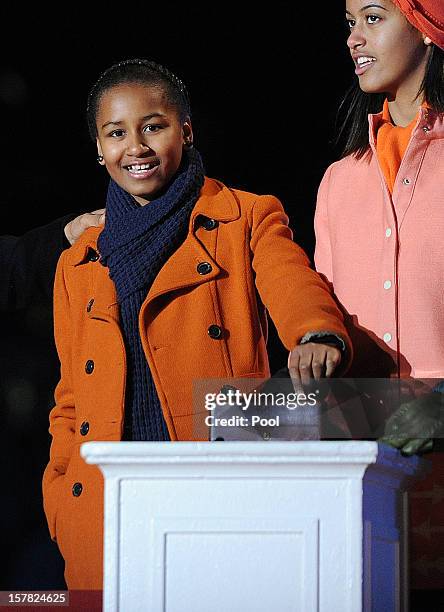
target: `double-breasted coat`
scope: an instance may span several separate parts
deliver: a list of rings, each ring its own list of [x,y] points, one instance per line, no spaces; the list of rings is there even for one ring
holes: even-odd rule
[[[197,407],[193,408],[192,383],[195,379],[268,376],[266,308],[270,314],[287,349],[293,349],[307,332],[328,331],[343,337],[351,355],[351,347],[338,309],[325,283],[310,267],[306,255],[293,241],[287,218],[279,201],[271,196],[259,196],[231,189],[212,179],[206,179],[199,198],[192,212],[186,239],[166,263],[154,281],[140,310],[139,325],[143,348],[156,386],[171,440],[191,440],[200,438],[195,427]],[[100,228],[91,228],[60,258],[55,281],[55,334],[61,365],[61,378],[55,393],[56,404],[50,415],[50,431],[53,437],[49,462],[43,480],[44,504],[51,535],[57,542],[65,559],[67,585],[72,589],[102,589],[102,553],[103,491],[102,478],[96,466],[86,465],[79,455],[80,445],[87,440],[121,440],[124,414],[126,366],[125,348],[119,324],[119,311],[115,289],[107,268],[100,263],[96,247]]]

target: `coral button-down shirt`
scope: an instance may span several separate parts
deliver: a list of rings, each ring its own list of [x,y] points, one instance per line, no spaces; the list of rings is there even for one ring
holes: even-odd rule
[[[316,244],[315,259],[316,267],[332,284],[337,297],[349,314],[358,338],[367,337],[388,359],[389,366],[380,376],[397,375],[424,378],[444,378],[444,115],[421,107],[391,190],[378,161],[376,147],[376,133],[384,122],[382,113],[369,116],[370,153],[360,160],[351,155],[328,167],[320,186],[315,220]],[[374,365],[365,348],[361,372],[354,375],[369,376]],[[383,363],[378,355],[373,360]],[[356,355],[361,350],[357,344]]]

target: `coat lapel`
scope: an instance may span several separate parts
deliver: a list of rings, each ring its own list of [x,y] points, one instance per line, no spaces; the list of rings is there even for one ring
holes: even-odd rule
[[[226,223],[240,218],[240,210],[238,201],[233,192],[214,179],[206,178],[200,196],[191,214],[187,237],[182,244],[173,254],[158,273],[149,291],[143,307],[162,294],[189,286],[198,285],[213,279],[218,276],[220,269],[210,253],[196,236],[199,215],[214,219],[221,223]],[[118,319],[117,297],[114,284],[110,278],[108,268],[101,265],[99,261],[93,262],[87,262],[89,249],[97,250],[97,241],[102,228],[89,228],[79,241],[71,254],[71,265],[76,266],[83,265],[92,266],[92,285],[91,289],[95,302],[90,316]],[[208,263],[211,267],[211,271],[205,274],[200,274],[197,268],[202,263]]]
[[[102,228],[93,227],[87,230],[75,245],[70,254],[70,263],[75,267],[86,266],[90,269],[89,280],[89,291],[91,303],[87,311],[88,318],[98,318],[118,322],[119,318],[117,296],[115,286],[109,275],[109,269],[101,264],[99,260],[91,261],[89,255],[98,252],[97,241]]]
[[[206,178],[199,198],[192,212],[187,237],[183,243],[168,260],[159,272],[151,287],[146,300],[144,306],[162,294],[189,286],[198,285],[213,279],[218,276],[220,269],[211,254],[197,238],[195,233],[199,215],[214,219],[220,222],[230,222],[240,217],[239,205],[233,193],[223,185],[212,179]],[[207,263],[211,265],[211,271],[203,275],[199,273],[198,266],[202,263]]]

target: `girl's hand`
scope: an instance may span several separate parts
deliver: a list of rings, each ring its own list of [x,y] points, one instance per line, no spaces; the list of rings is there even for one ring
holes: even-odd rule
[[[296,390],[302,390],[304,386],[309,386],[313,379],[318,380],[323,377],[330,377],[341,361],[341,353],[339,349],[331,345],[310,342],[297,346],[289,353],[288,364],[289,372]]]

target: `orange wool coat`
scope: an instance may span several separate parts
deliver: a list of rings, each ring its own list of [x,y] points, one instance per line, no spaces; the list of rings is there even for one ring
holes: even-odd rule
[[[311,268],[304,252],[294,243],[280,202],[272,196],[260,196],[229,189],[215,180],[206,179],[200,197],[192,211],[187,238],[159,272],[141,308],[139,320],[143,348],[151,370],[172,441],[199,438],[193,423],[192,379],[243,377],[268,377],[269,371],[266,344],[266,318],[264,306],[268,309],[286,348],[291,350],[307,332],[323,330],[339,334],[345,339],[350,355],[351,348],[339,311],[326,285]],[[80,444],[93,440],[121,440],[123,424],[126,368],[124,344],[119,326],[119,313],[114,285],[96,253],[99,228],[90,228],[73,247],[63,253],[58,264],[55,287],[55,334],[61,365],[61,378],[55,393],[56,405],[50,414],[50,431],[53,437],[49,461],[43,480],[44,505],[51,535],[57,542],[65,560],[65,575],[69,589],[102,589],[103,482],[98,467],[86,465],[79,455]],[[208,328],[215,325],[222,329],[221,337],[210,337]],[[207,263],[205,275],[196,270],[201,263]]]

